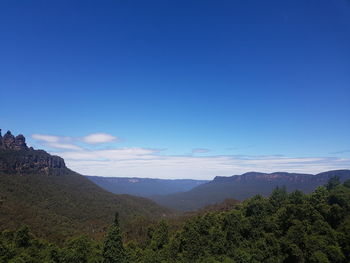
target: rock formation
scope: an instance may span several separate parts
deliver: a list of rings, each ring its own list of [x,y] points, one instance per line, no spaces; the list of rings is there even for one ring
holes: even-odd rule
[[[21,134],[15,137],[14,134],[13,136],[9,130],[2,138],[1,132],[1,128],[0,130],[0,149],[11,150],[29,150],[29,149],[26,144],[25,139],[25,137]]]
[[[9,130],[3,137],[1,134],[1,128],[0,130],[0,173],[13,173],[22,175],[31,174],[59,175],[67,173],[69,170],[65,165],[64,160],[58,156],[54,156],[42,150],[35,150],[31,147],[29,148],[26,144],[24,136],[21,134],[15,137]]]

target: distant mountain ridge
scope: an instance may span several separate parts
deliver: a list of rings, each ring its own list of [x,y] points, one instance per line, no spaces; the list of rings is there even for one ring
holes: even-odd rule
[[[203,180],[181,179],[162,179],[146,178],[124,177],[110,177],[90,176],[86,177],[93,182],[106,190],[116,194],[128,194],[137,196],[148,197],[156,195],[161,195],[172,194],[172,193],[189,191],[191,189],[204,183],[210,182],[207,180]]]
[[[211,181],[194,188],[190,191],[162,196],[160,195],[151,197],[156,202],[167,207],[184,211],[195,210],[208,205],[217,203],[229,198],[233,198],[239,200],[243,200],[258,194],[268,196],[276,186],[285,186],[287,191],[300,190],[306,193],[310,193],[318,186],[326,184],[329,178],[336,175],[343,181],[350,179],[350,170],[337,170],[320,173],[315,175],[309,174],[303,174],[282,172],[268,173],[250,172],[240,175],[236,175],[228,177],[216,177]]]

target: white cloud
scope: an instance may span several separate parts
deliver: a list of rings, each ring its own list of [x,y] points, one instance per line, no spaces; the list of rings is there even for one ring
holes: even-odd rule
[[[81,160],[88,161],[101,160],[118,161],[122,160],[135,159],[135,158],[140,159],[140,158],[145,159],[153,158],[152,154],[156,153],[156,150],[147,149],[143,148],[118,148],[120,149],[98,150],[87,150],[77,151],[63,152],[59,154],[66,159],[75,160]]]
[[[131,148],[95,149],[85,149],[80,146],[83,145],[96,144],[109,142],[117,140],[117,137],[104,133],[96,133],[81,137],[69,137],[40,134],[35,134],[31,137],[42,144],[52,153],[60,156],[64,158],[68,167],[82,174],[86,175],[140,177],[167,178],[178,178],[211,179],[216,176],[227,176],[244,173],[249,171],[268,172],[284,171],[288,172],[311,173],[316,173],[329,170],[340,169],[348,169],[350,166],[350,158],[330,157],[301,157],[267,156],[209,155],[202,156],[190,155],[179,156],[162,154],[161,150],[137,147]],[[200,148],[193,149],[192,153],[207,153],[209,149]]]
[[[58,149],[73,150],[79,150],[82,148],[74,144],[64,143],[59,142],[57,143],[47,143],[46,145],[52,148]]]
[[[44,142],[50,143],[54,143],[59,141],[60,139],[60,137],[58,136],[49,135],[41,134],[33,134],[32,137],[33,139]]]
[[[269,172],[284,171],[289,172],[312,173],[316,173],[328,170],[350,168],[350,159],[342,158],[325,157],[319,158],[294,158],[279,156],[202,156],[198,157],[194,156],[176,156],[159,154],[159,150],[139,148],[118,148],[120,149],[100,150],[95,150],[91,151],[85,150],[56,153],[63,157],[70,168],[85,175],[112,176],[167,178],[211,179],[216,176],[227,176],[244,173],[250,171]]]
[[[81,142],[89,144],[98,144],[110,142],[117,140],[118,138],[109,134],[105,133],[96,133],[81,137],[77,137],[59,136],[43,134],[32,134],[32,138],[40,143],[45,146],[51,148],[55,149],[72,150],[79,150],[83,149],[79,145]]]
[[[117,140],[118,138],[109,134],[105,133],[96,133],[83,137],[82,139],[85,143],[92,144],[97,144],[111,142]]]
[[[32,137],[34,139],[47,147],[56,149],[71,150],[79,150],[82,148],[72,143],[75,140],[71,137],[58,136],[41,134],[33,134]]]

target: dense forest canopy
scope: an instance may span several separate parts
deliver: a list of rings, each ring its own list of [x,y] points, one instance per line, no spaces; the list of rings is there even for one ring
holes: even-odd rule
[[[342,185],[335,176],[324,186],[318,187],[312,194],[304,194],[298,190],[288,194],[284,188],[276,188],[271,195],[267,198],[258,195],[244,201],[228,211],[215,211],[197,215],[183,221],[178,227],[174,227],[172,222],[163,220],[145,227],[145,222],[140,221],[143,227],[135,225],[135,229],[140,229],[139,234],[145,238],[126,239],[119,226],[118,214],[108,230],[103,242],[97,242],[85,236],[79,236],[68,240],[61,246],[37,239],[31,233],[29,228],[24,226],[15,231],[3,231],[0,236],[0,262],[63,262],[91,263],[96,262],[223,262],[230,263],[257,262],[300,262],[321,263],[332,262],[347,263],[350,259],[350,181],[345,181]]]
[[[115,195],[102,189],[83,176],[71,171],[67,175],[51,176],[53,175],[29,174],[23,176],[15,174],[2,174],[0,171],[0,231],[7,229],[12,230],[16,229],[23,224],[28,225],[35,236],[57,243],[63,243],[67,238],[83,234],[98,240],[102,238],[105,230],[113,219],[114,213],[120,210],[120,220],[122,228],[136,217],[141,216],[150,219],[156,219],[170,214],[169,210],[158,205],[148,199],[134,196],[124,195]]]

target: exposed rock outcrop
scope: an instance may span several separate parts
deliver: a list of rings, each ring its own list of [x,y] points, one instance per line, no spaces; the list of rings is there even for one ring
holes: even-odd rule
[[[64,161],[61,157],[52,155],[42,150],[35,150],[31,147],[29,148],[26,144],[24,136],[21,134],[15,137],[9,130],[2,138],[0,129],[0,173],[6,173],[26,175],[27,174],[34,174],[57,175],[66,174],[69,170],[66,166]]]
[[[21,134],[15,137],[14,150],[27,150],[28,148],[25,141],[25,137]]]
[[[12,135],[10,131],[6,131],[8,132],[2,137],[1,132],[1,128],[0,130],[0,149],[15,150],[29,150],[29,149],[26,144],[25,139],[25,137],[21,134],[15,137],[16,136]]]

